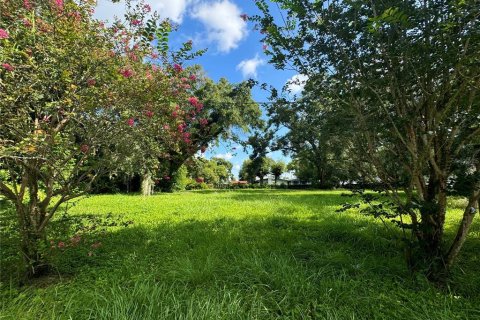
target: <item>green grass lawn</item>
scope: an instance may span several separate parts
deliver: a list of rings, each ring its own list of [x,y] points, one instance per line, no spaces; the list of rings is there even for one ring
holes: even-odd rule
[[[4,279],[2,286],[0,319],[480,319],[480,226],[477,219],[447,288],[437,289],[418,275],[412,276],[407,270],[397,241],[393,240],[394,231],[387,231],[381,223],[354,213],[335,213],[336,209],[349,198],[340,197],[341,191],[307,191],[243,190],[225,192],[205,191],[155,195],[150,197],[119,195],[94,196],[81,200],[69,211],[73,215],[111,215],[135,222],[127,227],[113,227],[99,239],[103,245],[90,257],[79,249],[70,249],[56,256],[57,271],[61,276],[55,276],[25,288],[18,288]],[[447,232],[450,237],[461,213],[462,200],[451,202]]]

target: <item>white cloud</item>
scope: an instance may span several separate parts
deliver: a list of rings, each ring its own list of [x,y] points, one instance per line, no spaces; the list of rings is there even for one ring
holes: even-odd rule
[[[189,5],[194,1],[190,0],[174,0],[176,1],[168,0],[154,0],[153,4],[153,8],[159,13],[161,17],[168,17],[173,21],[177,23],[181,23],[186,10],[188,5]]]
[[[240,164],[236,164],[234,167],[235,170],[240,170],[241,166]]]
[[[226,159],[224,160],[229,160],[233,158],[233,154],[229,152],[228,152],[224,154],[218,154],[213,157],[219,158]]]
[[[151,5],[152,11],[157,11],[161,18],[169,18],[176,23],[181,23],[182,21],[188,6],[194,2],[194,0],[147,0],[146,3]],[[95,13],[95,18],[103,20],[108,20],[112,22],[115,16],[122,19],[125,12],[125,1],[121,1],[118,3],[114,3],[110,0],[97,0],[97,7]]]
[[[246,60],[241,61],[237,66],[236,69],[241,71],[244,78],[252,77],[255,78],[257,77],[257,68],[260,66],[265,64],[265,61],[259,58],[257,54],[254,58]]]
[[[287,88],[291,93],[295,95],[300,93],[303,91],[305,84],[308,79],[308,76],[300,74],[296,74],[298,75],[295,75],[287,81]]]
[[[247,24],[240,16],[242,12],[240,10],[236,5],[229,0],[215,1],[217,2],[204,3],[197,5],[193,10],[192,17],[202,22],[206,29],[208,41],[216,43],[219,51],[224,52],[228,52],[238,47],[240,41],[248,35]]]

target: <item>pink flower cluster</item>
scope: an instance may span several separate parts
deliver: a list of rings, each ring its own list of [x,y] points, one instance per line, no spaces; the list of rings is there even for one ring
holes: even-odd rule
[[[177,128],[178,132],[183,133],[187,125],[184,123],[180,124],[177,126]]]
[[[196,112],[198,113],[202,111],[203,109],[203,104],[199,102],[198,98],[194,97],[190,97],[189,99],[188,97],[188,102],[193,106],[196,108]]]
[[[134,74],[132,70],[128,68],[126,68],[121,70],[120,69],[120,73],[126,78],[129,78],[133,76]]]
[[[203,127],[207,125],[208,125],[208,120],[204,118],[201,118],[199,121],[200,125]]]
[[[131,127],[133,127],[135,123],[135,120],[133,118],[129,118],[127,121],[127,124]]]
[[[31,10],[32,8],[31,4],[29,0],[24,0],[23,3],[24,8],[27,10]]]
[[[54,0],[54,3],[57,8],[59,11],[63,11],[64,7],[64,3],[63,0]]]
[[[3,63],[2,66],[4,69],[10,72],[14,71],[14,67],[11,65],[7,63]]]
[[[75,21],[79,22],[79,20],[80,22],[82,17],[80,13],[81,12],[79,12],[77,11],[68,13],[69,18],[70,17],[73,17]]]
[[[153,111],[149,110],[147,110],[146,109],[145,114],[148,118],[152,118],[154,114]]]
[[[9,37],[9,35],[7,31],[3,29],[0,29],[0,39],[8,39]]]
[[[179,73],[183,71],[183,67],[182,66],[178,64],[174,64],[174,65],[173,67],[176,72]]]

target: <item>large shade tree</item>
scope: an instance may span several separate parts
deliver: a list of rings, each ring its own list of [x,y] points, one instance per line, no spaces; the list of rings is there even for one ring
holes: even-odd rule
[[[260,119],[261,111],[257,103],[252,100],[251,93],[253,83],[248,81],[237,84],[232,84],[223,78],[216,83],[210,79],[203,77],[197,81],[197,87],[195,91],[195,96],[189,99],[189,103],[196,107],[196,113],[180,124],[179,130],[188,132],[188,143],[174,145],[166,152],[167,157],[163,159],[164,166],[163,170],[165,178],[161,181],[162,191],[171,191],[173,186],[173,177],[181,166],[197,152],[204,152],[209,145],[220,139],[236,139],[235,130],[247,131],[252,127],[256,127],[261,123]]]
[[[351,1],[309,1],[305,0],[273,1],[282,8],[284,20],[276,21],[268,1],[260,0],[257,3],[263,14],[254,18],[263,32],[274,64],[281,69],[292,65],[301,74],[308,76],[311,89],[321,99],[331,99],[355,115],[354,125],[363,139],[358,139],[356,146],[364,151],[364,157],[376,169],[371,171],[385,183],[396,204],[395,213],[404,218],[400,225],[411,230],[412,248],[410,266],[426,263],[428,276],[436,280],[449,269],[460,251],[479,205],[480,191],[479,181],[480,89],[480,8],[477,1],[409,1],[391,0],[379,2]],[[449,182],[457,178],[454,165],[459,162],[467,169],[465,191],[467,203],[455,237],[451,243],[445,243],[444,234]],[[398,172],[406,178],[402,188],[398,188]],[[406,193],[404,197],[397,194],[400,189]]]

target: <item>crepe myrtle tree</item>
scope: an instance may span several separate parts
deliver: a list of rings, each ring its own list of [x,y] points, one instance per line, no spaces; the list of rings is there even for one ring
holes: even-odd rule
[[[391,211],[382,210],[384,216],[392,218],[410,234],[413,248],[409,255],[410,266],[416,268],[422,264],[431,280],[441,279],[452,266],[466,238],[474,216],[478,210],[480,194],[479,163],[480,107],[479,91],[480,85],[480,8],[477,1],[409,1],[391,0],[379,2],[351,1],[311,1],[305,0],[273,1],[278,7],[265,0],[257,0],[257,4],[262,14],[251,18],[264,35],[271,61],[279,68],[292,67],[309,78],[310,90],[321,100],[328,99],[349,110],[355,117],[353,122],[362,138],[357,140],[356,147],[363,150],[364,156],[374,169],[374,173],[385,185],[395,204]],[[444,231],[450,182],[458,177],[455,173],[455,166],[458,162],[468,169],[467,203],[455,237],[449,244],[445,243]],[[284,19],[276,20],[270,8],[281,8]],[[396,180],[398,170],[407,182],[399,186]],[[399,196],[399,191],[404,191],[405,196]]]
[[[0,129],[0,168],[3,172],[0,182],[0,193],[15,206],[21,239],[20,250],[23,258],[26,277],[40,276],[49,269],[44,249],[46,245],[46,228],[61,204],[86,193],[96,177],[116,165],[114,160],[122,158],[121,154],[125,151],[125,137],[129,137],[136,121],[130,114],[138,110],[138,97],[130,94],[138,83],[145,92],[143,83],[131,80],[148,78],[151,66],[143,62],[155,51],[149,44],[159,29],[155,14],[143,21],[151,7],[139,2],[128,16],[125,24],[116,23],[110,27],[92,18],[95,1],[37,1],[7,0],[0,3],[0,115],[2,122]]]

